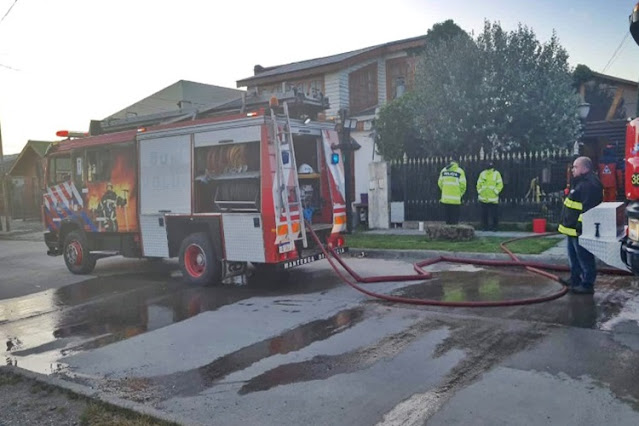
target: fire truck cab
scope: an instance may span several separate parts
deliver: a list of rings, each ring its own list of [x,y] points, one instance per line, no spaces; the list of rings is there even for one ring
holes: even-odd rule
[[[291,102],[291,115],[288,102],[270,99],[271,103],[255,102],[252,108],[244,104],[238,113],[207,111],[208,117],[151,126],[61,141],[52,145],[47,154],[47,183],[43,206],[43,216],[47,229],[45,240],[50,255],[62,255],[69,270],[77,274],[90,274],[99,258],[114,255],[144,258],[178,258],[185,282],[196,284],[214,283],[228,277],[244,274],[249,262],[258,272],[284,270],[323,258],[323,253],[310,236],[311,229],[325,243],[342,252],[346,251],[341,233],[346,230],[345,182],[338,137],[332,122],[311,121],[307,102],[296,95]]]

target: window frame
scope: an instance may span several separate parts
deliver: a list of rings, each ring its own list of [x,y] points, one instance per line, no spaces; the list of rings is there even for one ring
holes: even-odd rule
[[[378,62],[374,62],[349,73],[349,104],[350,114],[355,114],[370,108],[376,107],[379,103],[378,72]]]
[[[112,179],[113,159],[113,150],[111,146],[106,145],[102,146],[92,147],[84,151],[84,162],[83,171],[85,179],[87,183],[93,183],[108,182]],[[96,173],[97,177],[93,177],[89,169],[91,162],[89,157],[95,154],[96,164],[102,164],[100,173]],[[108,170],[108,176],[105,180],[104,172]],[[105,159],[108,159],[106,165],[104,165]]]
[[[53,186],[71,180],[73,176],[73,167],[72,156],[70,152],[65,152],[48,157],[47,166],[47,175],[46,179],[48,186]],[[58,173],[58,161],[63,159],[67,159],[69,163],[69,167],[67,173],[67,179],[58,179],[57,175]]]
[[[406,91],[408,91],[410,82],[410,65],[407,56],[403,56],[386,60],[386,91],[387,101],[389,102],[396,99],[396,90],[397,86],[396,84],[397,78],[402,77],[404,80],[404,86]],[[394,73],[394,71],[399,69],[400,72]]]

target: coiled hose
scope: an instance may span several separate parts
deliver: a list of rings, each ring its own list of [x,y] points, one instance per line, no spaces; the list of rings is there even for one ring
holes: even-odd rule
[[[568,266],[522,261],[506,246],[511,242],[532,238],[546,237],[557,233],[550,233],[514,238],[501,243],[500,248],[509,255],[512,261],[489,260],[443,256],[417,262],[413,264],[416,275],[398,275],[362,277],[350,268],[331,246],[326,248],[308,223],[306,223],[309,233],[326,257],[334,271],[343,281],[356,290],[372,297],[392,302],[416,305],[455,307],[503,307],[533,304],[545,302],[560,298],[568,292],[568,283],[558,276],[541,269],[556,271],[570,271]],[[410,298],[383,294],[368,290],[357,283],[365,283],[408,281],[423,281],[433,278],[432,273],[424,270],[423,268],[441,262],[448,262],[481,266],[506,267],[522,267],[531,272],[556,281],[561,284],[561,289],[549,295],[530,298],[513,299],[497,301],[444,301],[432,299],[426,299]],[[626,271],[609,268],[598,269],[602,274],[623,275],[631,275]],[[335,260],[349,274],[350,278],[343,273],[337,266]]]

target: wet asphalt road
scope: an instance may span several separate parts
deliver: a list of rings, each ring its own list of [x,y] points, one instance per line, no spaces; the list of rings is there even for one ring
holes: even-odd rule
[[[41,242],[0,240],[0,337],[6,342],[6,362],[91,387],[111,395],[140,402],[183,419],[185,423],[214,424],[332,424],[433,425],[558,424],[562,425],[639,424],[639,281],[629,278],[601,278],[596,296],[569,296],[541,305],[505,308],[460,309],[406,306],[372,300],[340,283],[324,261],[294,270],[287,286],[254,280],[245,286],[185,287],[175,273],[176,263],[113,258],[100,261],[94,275],[79,278],[68,273],[61,258],[47,258]],[[514,270],[487,270],[464,266],[438,265],[436,279],[426,282],[371,284],[373,290],[399,295],[450,300],[494,300],[547,294],[557,290],[555,282]],[[407,262],[351,258],[348,263],[363,275],[411,273],[412,267]]]

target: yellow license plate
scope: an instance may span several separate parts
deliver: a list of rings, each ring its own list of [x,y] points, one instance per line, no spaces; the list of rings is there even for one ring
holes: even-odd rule
[[[629,219],[628,224],[628,231],[629,231],[628,235],[630,239],[635,241],[639,241],[639,220],[635,219]]]

